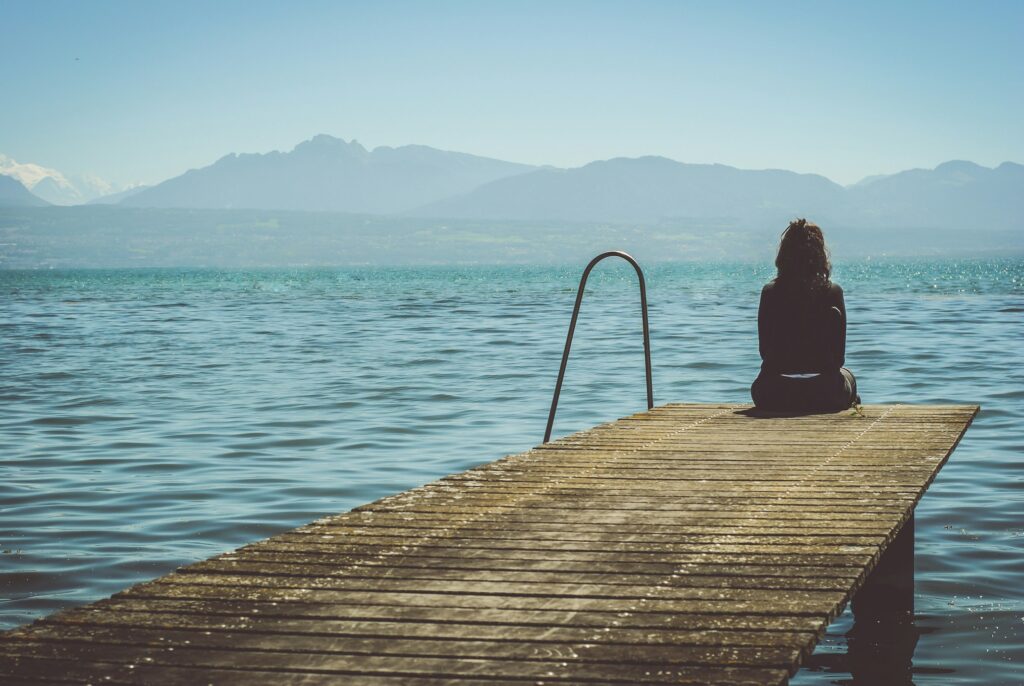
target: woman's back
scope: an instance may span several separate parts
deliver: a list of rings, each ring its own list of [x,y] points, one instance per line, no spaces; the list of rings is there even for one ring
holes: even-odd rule
[[[842,288],[833,282],[813,291],[790,285],[776,278],[762,289],[758,318],[759,344],[764,370],[770,373],[789,374],[834,372],[843,366],[845,354],[845,324],[846,314]]]

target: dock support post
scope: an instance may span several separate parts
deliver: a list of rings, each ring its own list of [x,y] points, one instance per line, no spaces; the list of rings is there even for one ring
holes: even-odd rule
[[[913,616],[914,608],[914,577],[915,527],[913,513],[885,551],[875,568],[870,573],[864,585],[855,595],[852,601],[852,608],[857,620],[886,619],[901,615]]]
[[[912,684],[912,659],[919,635],[914,623],[914,517],[913,513],[884,553],[862,588],[857,592],[852,601],[854,626],[847,635],[849,667],[856,686],[874,686],[878,684]]]

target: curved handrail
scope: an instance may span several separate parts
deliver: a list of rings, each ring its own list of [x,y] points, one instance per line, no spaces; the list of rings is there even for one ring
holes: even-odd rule
[[[585,269],[580,282],[564,349],[560,368],[549,414],[543,443],[547,443],[550,439],[561,388],[564,378],[569,354],[587,280],[591,271],[598,263],[606,258],[615,256],[623,258],[632,265],[638,275],[643,326],[643,337],[645,360],[647,403],[648,411],[654,407],[649,332],[645,278],[639,264],[631,255],[622,251],[610,251],[601,254],[591,260]]]

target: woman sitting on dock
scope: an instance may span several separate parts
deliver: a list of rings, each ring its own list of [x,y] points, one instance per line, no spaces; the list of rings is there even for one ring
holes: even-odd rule
[[[843,410],[859,402],[854,374],[844,367],[846,327],[846,313],[842,287],[830,280],[831,266],[821,229],[815,224],[799,219],[790,223],[782,236],[776,260],[777,277],[762,288],[758,317],[759,347],[763,362],[760,373],[750,389],[753,400],[758,409],[788,412],[829,412]]]

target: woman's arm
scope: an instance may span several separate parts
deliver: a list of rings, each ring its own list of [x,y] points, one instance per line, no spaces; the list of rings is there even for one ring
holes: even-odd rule
[[[768,285],[762,289],[760,299],[758,313],[758,323],[759,351],[763,362],[766,366],[770,359],[774,358],[772,346],[773,340],[771,325],[773,319],[770,309],[769,298],[767,297]]]
[[[838,284],[833,284],[834,301],[833,306],[837,308],[841,316],[834,349],[834,353],[836,361],[836,368],[844,367],[845,361],[845,353],[847,322],[847,316],[844,297],[843,290]]]

